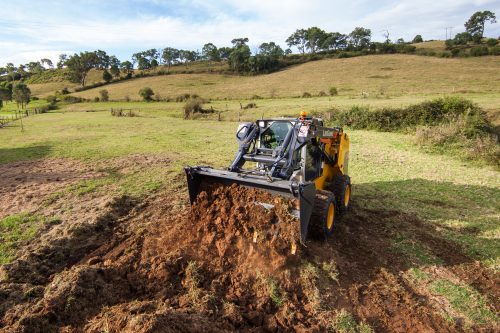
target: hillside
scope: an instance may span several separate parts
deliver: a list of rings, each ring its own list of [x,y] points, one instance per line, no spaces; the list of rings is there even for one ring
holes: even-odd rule
[[[255,95],[266,97],[274,96],[281,97],[301,96],[305,91],[315,95],[322,91],[328,92],[330,86],[337,86],[340,95],[349,96],[358,96],[364,92],[367,96],[380,94],[391,96],[460,92],[465,93],[500,93],[500,85],[498,73],[500,68],[500,58],[492,57],[449,59],[430,57],[403,55],[376,55],[344,59],[329,59],[312,62],[292,67],[272,74],[255,76],[237,76],[213,74],[179,74],[140,78],[112,84],[106,86],[112,100],[121,100],[128,97],[133,100],[139,100],[138,90],[145,86],[150,87],[164,98],[177,96],[184,93],[194,93],[207,98],[249,98]],[[86,98],[94,98],[102,88],[96,88],[74,94]]]

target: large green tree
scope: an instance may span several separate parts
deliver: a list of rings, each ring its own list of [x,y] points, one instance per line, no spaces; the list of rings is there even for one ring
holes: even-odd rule
[[[331,33],[327,33],[325,37],[321,46],[322,49],[329,50],[333,50],[344,49],[347,45],[347,36],[338,32],[333,32]]]
[[[162,58],[164,63],[167,64],[168,69],[170,69],[171,65],[178,61],[179,55],[179,50],[171,47],[167,47],[163,49],[162,54]]]
[[[306,46],[307,42],[307,30],[303,29],[297,29],[295,32],[286,39],[286,42],[289,47],[293,47],[293,46],[297,47],[299,51],[303,54],[305,53]]]
[[[352,47],[356,49],[361,50],[368,47],[370,43],[371,39],[371,31],[372,30],[361,27],[356,27],[349,35],[349,42]]]
[[[202,54],[205,59],[209,61],[209,65],[213,62],[221,61],[220,60],[220,53],[216,46],[212,43],[207,43],[203,46],[202,50]]]
[[[474,13],[464,25],[467,32],[471,34],[476,40],[480,40],[483,37],[485,24],[487,22],[496,23],[496,17],[494,12],[488,11],[478,11]]]
[[[321,47],[323,43],[327,36],[327,33],[323,30],[317,27],[311,27],[306,30],[306,42],[305,46],[308,48],[311,53],[316,53]]]
[[[232,40],[233,48],[229,56],[229,63],[232,69],[237,72],[243,72],[247,70],[248,66],[248,62],[250,58],[251,54],[250,48],[245,44],[250,40],[247,38],[237,38]]]
[[[70,57],[66,60],[65,64],[70,71],[70,79],[72,82],[79,83],[83,86],[85,86],[88,73],[91,69],[96,68],[100,64],[100,60],[96,53],[97,52],[89,52],[81,52]]]

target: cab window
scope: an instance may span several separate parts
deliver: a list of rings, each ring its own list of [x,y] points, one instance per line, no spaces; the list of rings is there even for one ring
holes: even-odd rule
[[[291,122],[273,122],[261,135],[260,145],[262,149],[263,148],[273,149],[281,145],[292,126]]]

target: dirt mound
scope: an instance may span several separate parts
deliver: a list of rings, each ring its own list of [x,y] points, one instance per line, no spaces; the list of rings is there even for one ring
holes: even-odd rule
[[[299,247],[300,255],[291,255],[291,243],[298,242],[298,224],[288,211],[296,204],[289,200],[273,198],[268,194],[235,186],[229,187],[210,186],[201,193],[192,209],[175,212],[171,198],[164,195],[152,198],[130,211],[132,203],[126,200],[116,202],[106,219],[106,228],[94,230],[103,237],[94,239],[94,247],[85,249],[63,269],[55,270],[36,286],[30,285],[22,275],[10,274],[8,279],[0,283],[0,298],[9,302],[0,325],[0,331],[32,331],[149,332],[296,331],[321,332],[330,329],[337,310],[346,309],[359,321],[365,321],[377,331],[459,331],[463,328],[445,320],[425,297],[406,281],[403,272],[410,267],[401,255],[390,250],[396,223],[398,232],[413,232],[430,248],[439,246],[435,236],[416,227],[421,221],[397,212],[371,211],[356,207],[337,228],[335,237],[328,242],[311,242]],[[442,260],[453,268],[476,265],[457,250],[440,247],[443,251]],[[38,271],[47,261],[39,261],[30,270]],[[490,283],[488,291],[497,297],[499,292]],[[481,268],[482,277],[490,274]],[[272,201],[273,207],[263,205]],[[130,210],[128,218],[121,217]]]

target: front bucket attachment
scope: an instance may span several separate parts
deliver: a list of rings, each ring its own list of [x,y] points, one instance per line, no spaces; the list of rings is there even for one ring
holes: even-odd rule
[[[313,209],[316,190],[313,182],[306,184],[299,184],[293,183],[287,180],[277,179],[270,181],[262,176],[252,175],[228,171],[213,169],[209,167],[186,167],[185,170],[187,177],[189,196],[191,204],[195,203],[197,197],[201,190],[201,184],[206,183],[218,183],[229,186],[229,185],[236,184],[249,188],[254,188],[266,191],[272,194],[290,198],[297,198],[299,202],[300,236],[303,243],[306,240],[309,222]]]

